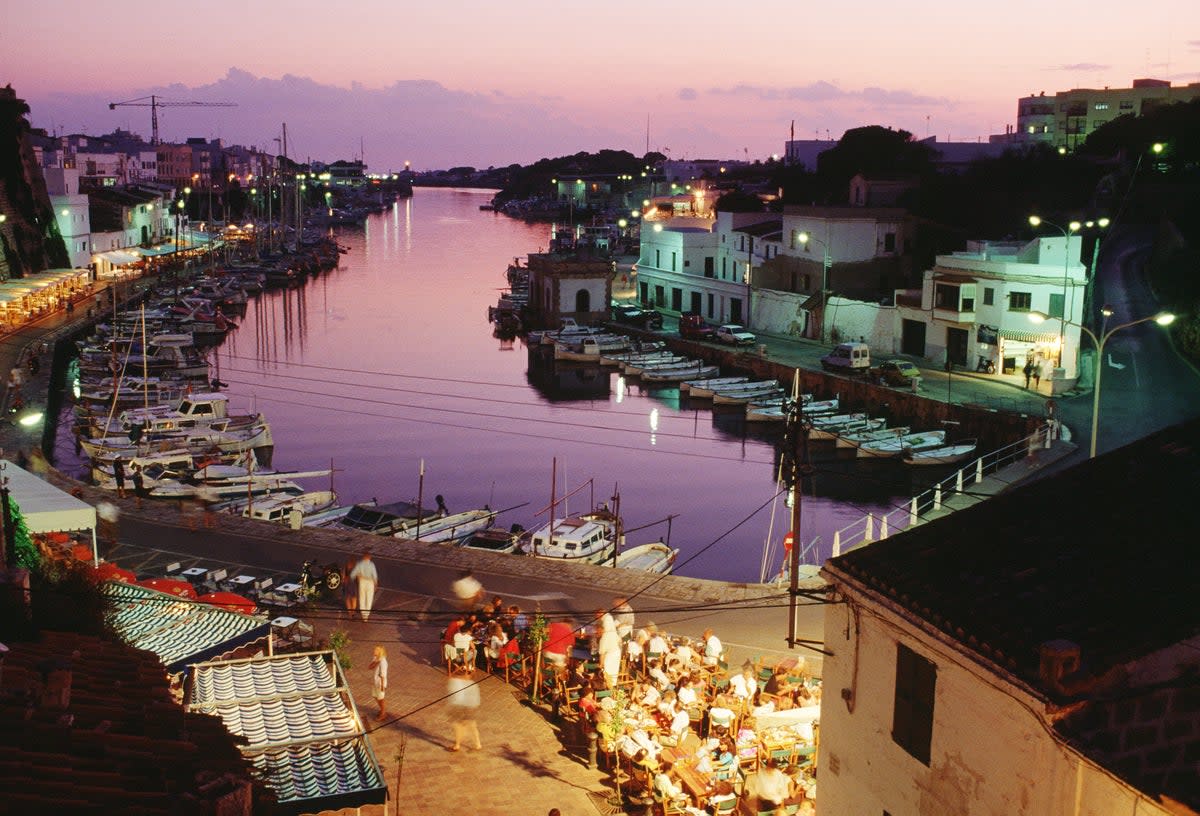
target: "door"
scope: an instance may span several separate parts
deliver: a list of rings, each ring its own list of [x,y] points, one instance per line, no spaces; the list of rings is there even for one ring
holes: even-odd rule
[[[738,298],[730,298],[730,323],[743,324],[742,303],[742,299]]]
[[[673,287],[671,291],[671,309],[676,312],[682,311],[682,290],[678,288]]]
[[[575,311],[578,313],[586,313],[591,311],[590,304],[590,292],[586,289],[581,289],[577,291],[575,298]]]
[[[921,321],[906,319],[902,321],[901,353],[921,357],[925,357],[926,334],[927,324]]]
[[[946,335],[947,360],[954,365],[966,366],[967,362],[968,330],[948,327]]]
[[[702,306],[702,294],[699,292],[690,292],[690,298],[691,304],[690,311],[696,314],[700,314]]]

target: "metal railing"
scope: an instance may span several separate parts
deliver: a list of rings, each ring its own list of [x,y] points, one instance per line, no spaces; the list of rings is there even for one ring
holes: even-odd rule
[[[869,513],[861,519],[834,532],[831,556],[835,557],[845,551],[858,548],[887,537],[893,532],[906,529],[928,520],[928,516],[952,511],[982,501],[983,497],[975,497],[968,503],[954,502],[955,497],[967,495],[969,488],[979,484],[986,477],[1040,449],[1049,448],[1055,437],[1055,428],[1048,423],[1030,435],[1005,447],[979,457],[965,467],[910,499],[907,505],[882,514]],[[804,555],[809,555],[810,548],[806,547]]]

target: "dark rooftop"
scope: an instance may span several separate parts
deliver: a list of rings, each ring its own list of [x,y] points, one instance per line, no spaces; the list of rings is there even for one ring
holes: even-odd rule
[[[1196,559],[1197,521],[1189,510],[1200,496],[1200,420],[1167,429],[1079,466],[832,560],[826,570],[836,580],[849,578],[880,594],[1037,688],[1039,684],[1039,646],[1059,638],[1079,645],[1082,670],[1096,677],[1117,666],[1200,633],[1200,604],[1196,600],[1200,577],[1200,559]]]

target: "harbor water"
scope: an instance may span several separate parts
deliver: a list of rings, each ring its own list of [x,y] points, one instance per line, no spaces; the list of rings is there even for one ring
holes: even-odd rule
[[[676,387],[645,388],[609,369],[534,364],[521,340],[499,339],[487,319],[513,258],[546,249],[552,229],[480,210],[491,190],[420,189],[361,227],[338,228],[334,235],[347,250],[338,267],[295,288],[267,291],[252,299],[239,326],[210,355],[235,412],[257,409],[270,419],[275,443],[274,466],[282,471],[333,467],[332,483],[342,503],[422,499],[427,507],[441,494],[452,513],[485,505],[504,510],[497,523],[531,528],[546,522],[552,490],[558,498],[573,490],[565,509],[578,513],[618,495],[630,545],[666,538],[680,550],[676,573],[738,582],[778,573],[791,514],[776,483],[782,427],[747,427],[738,412],[682,399]],[[837,456],[829,445],[814,450],[813,495],[804,495],[800,541],[817,543],[810,562],[829,557],[833,532],[871,512],[903,506],[913,486],[899,463],[864,463]],[[306,488],[325,489],[329,483],[309,479]],[[68,458],[59,433],[58,458]]]

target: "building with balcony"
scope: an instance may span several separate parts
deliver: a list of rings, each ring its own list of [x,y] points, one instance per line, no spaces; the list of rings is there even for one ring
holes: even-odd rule
[[[1035,238],[1027,242],[969,242],[967,250],[937,257],[935,266],[924,273],[921,290],[898,293],[896,299],[900,353],[921,357],[936,363],[975,367],[978,355],[988,358],[1004,373],[1018,373],[1028,359],[1042,365],[1045,377],[1055,368],[1063,369],[1055,380],[1055,388],[1064,390],[1078,378],[1080,334],[1077,324],[1082,321],[1088,269],[1079,259],[1082,237],[1072,234],[1069,241],[1061,236]],[[1031,312],[1051,317],[1039,325],[1030,321]]]
[[[1189,507],[1200,471],[1200,423],[1193,421],[1154,434],[1119,450],[832,559],[821,570],[832,592],[825,615],[819,799],[821,816],[948,814],[978,816],[999,814],[1180,816],[1200,812],[1197,755],[1200,733],[1200,608],[1194,601],[1197,572]],[[1147,519],[1153,519],[1153,543],[1146,547]]]
[[[1130,88],[1074,89],[1048,96],[1044,92],[1018,100],[1017,128],[1012,138],[1018,143],[1033,144],[1042,143],[1072,151],[1084,142],[1089,134],[1108,122],[1124,115],[1141,115],[1156,106],[1200,98],[1200,81],[1183,86],[1172,86],[1169,80],[1149,79],[1135,79]]]
[[[58,228],[63,240],[72,268],[88,267],[92,262],[91,228],[88,195],[81,193],[78,172],[75,168],[42,168]]]

